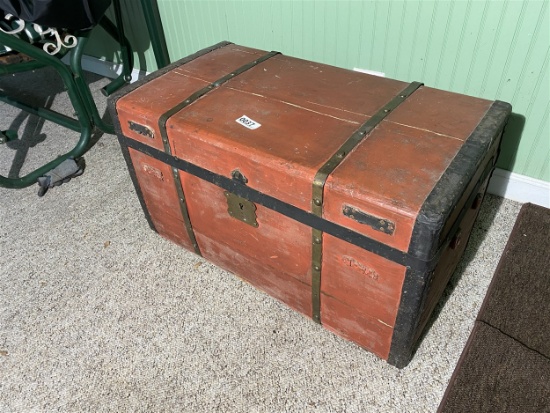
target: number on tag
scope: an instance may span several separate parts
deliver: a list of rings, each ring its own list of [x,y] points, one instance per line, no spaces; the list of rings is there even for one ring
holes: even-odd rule
[[[244,115],[235,120],[237,121],[236,122],[244,126],[249,129],[253,130],[258,128],[262,125],[261,124],[251,119],[248,116]]]

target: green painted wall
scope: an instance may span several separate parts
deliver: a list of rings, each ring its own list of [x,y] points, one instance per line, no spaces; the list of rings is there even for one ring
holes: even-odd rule
[[[514,112],[506,133],[498,167],[550,182],[549,78],[550,34],[549,1],[474,1],[354,1],[272,0],[240,1],[158,0],[171,59],[175,60],[223,39],[266,50],[277,50],[286,54],[346,68],[364,68],[383,72],[389,77],[407,81],[419,80],[430,86],[493,100],[498,99],[512,103]],[[131,22],[129,29],[132,39],[137,45],[140,68],[153,71],[155,66],[137,0],[124,0],[126,12]]]

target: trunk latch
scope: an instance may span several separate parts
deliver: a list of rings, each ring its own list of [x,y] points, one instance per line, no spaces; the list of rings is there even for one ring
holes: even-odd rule
[[[245,223],[254,227],[258,227],[258,223],[256,219],[256,205],[252,202],[246,199],[227,191],[223,191],[226,198],[228,206],[228,212],[230,216],[239,220]]]

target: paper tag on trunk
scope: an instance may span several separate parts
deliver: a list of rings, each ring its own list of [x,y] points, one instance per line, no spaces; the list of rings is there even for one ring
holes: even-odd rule
[[[251,119],[248,116],[244,115],[235,120],[237,121],[236,122],[244,126],[249,129],[253,130],[258,128],[262,125],[257,122]]]

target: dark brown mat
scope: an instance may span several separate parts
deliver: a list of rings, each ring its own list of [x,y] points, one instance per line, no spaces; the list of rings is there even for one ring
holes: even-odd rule
[[[456,368],[439,409],[439,413],[461,413],[504,412],[517,413],[550,413],[550,276],[550,210],[527,203],[522,208],[503,254],[471,335]]]
[[[538,351],[550,359],[550,210],[536,205],[528,204],[522,207],[510,238],[501,258],[486,298],[477,319],[482,320],[518,340],[528,347]]]
[[[477,322],[471,335],[472,339],[467,346],[465,354],[462,356],[460,369],[452,381],[452,390],[447,394],[445,403],[440,413],[465,413],[500,412],[521,413],[534,412],[541,413],[550,411],[550,399],[543,396],[550,396],[550,361],[538,353],[525,347],[520,343],[483,322]]]

